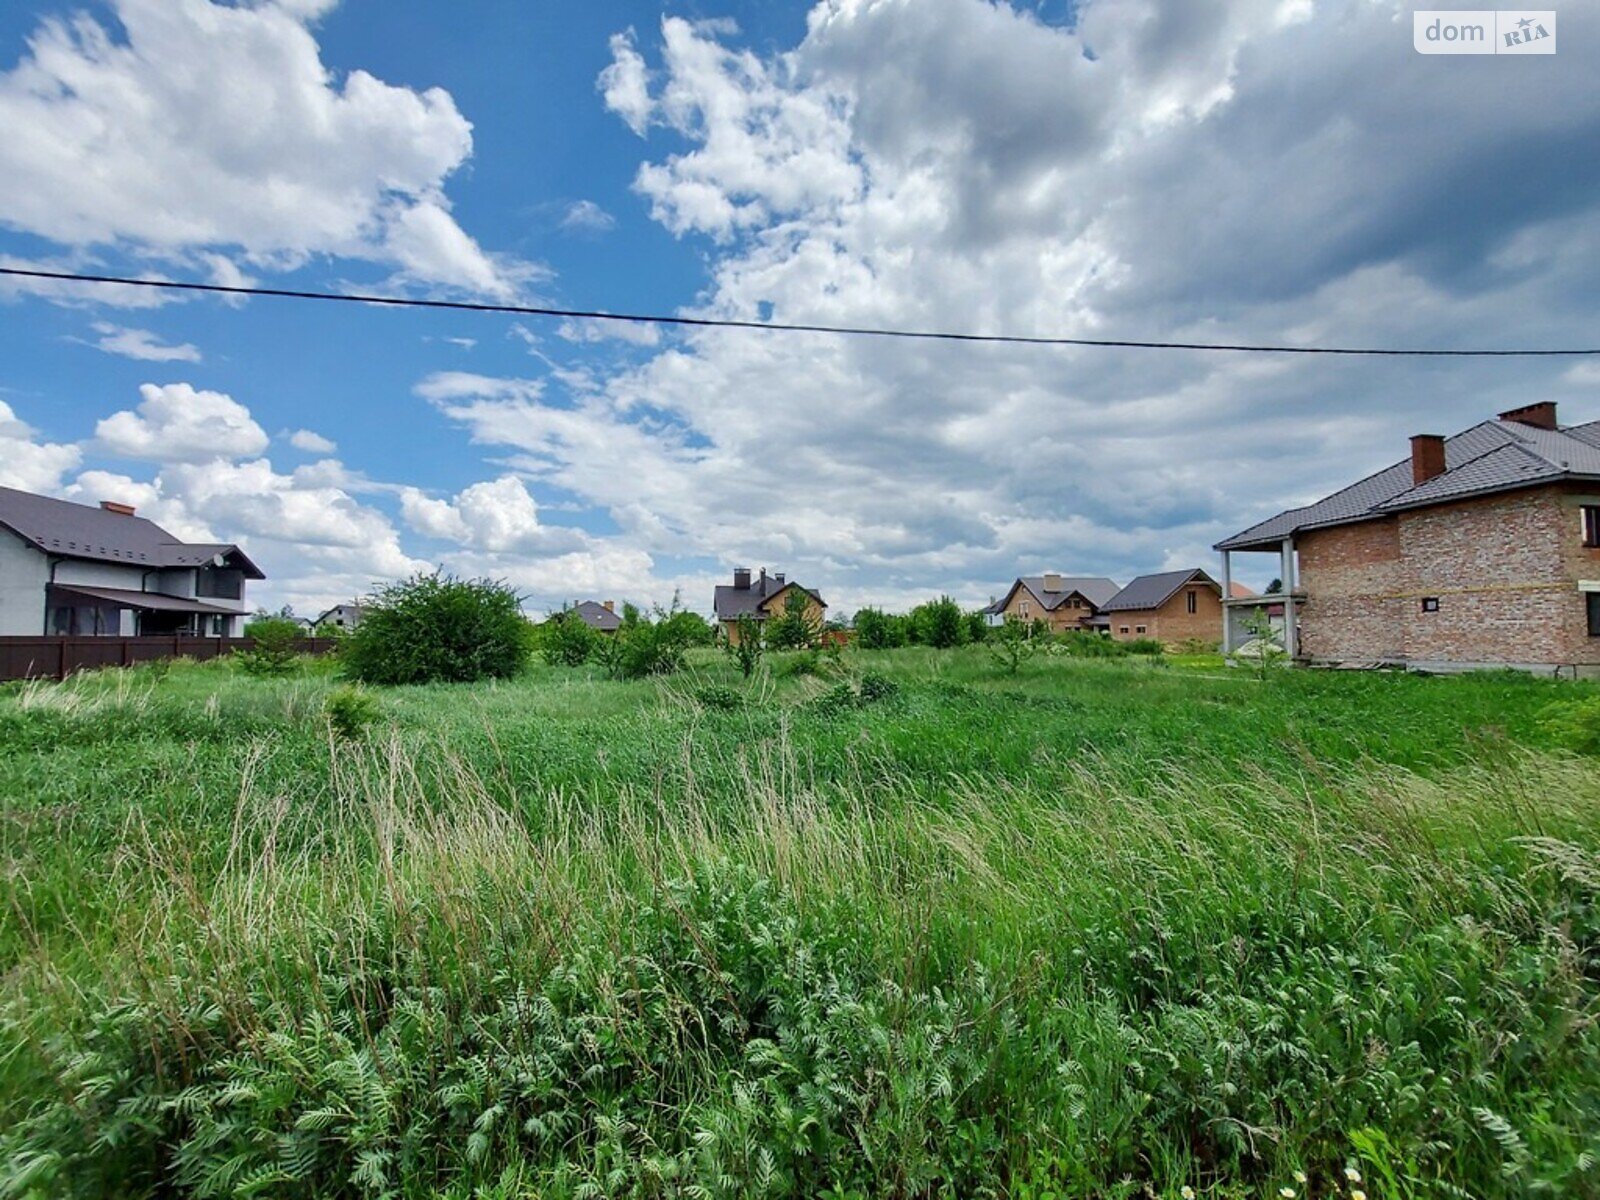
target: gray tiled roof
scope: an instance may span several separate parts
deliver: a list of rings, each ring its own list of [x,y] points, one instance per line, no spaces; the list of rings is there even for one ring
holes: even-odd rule
[[[0,488],[0,524],[43,552],[54,556],[129,564],[153,569],[202,566],[218,555],[235,555],[248,578],[263,579],[263,573],[233,544],[185,543],[147,519],[7,488]]]
[[[1044,575],[1017,579],[1004,598],[991,606],[993,612],[1003,611],[1018,587],[1025,587],[1046,611],[1053,611],[1076,594],[1088,601],[1096,609],[1100,608],[1118,592],[1119,586],[1111,579],[1104,577],[1085,577],[1061,576],[1059,590],[1046,592]]]
[[[1180,589],[1191,582],[1202,582],[1217,588],[1220,595],[1220,586],[1203,570],[1191,569],[1140,576],[1132,581],[1102,607],[1105,612],[1158,609]]]
[[[619,629],[622,623],[620,615],[596,601],[584,601],[565,612],[575,615],[587,625],[597,630],[610,632]]]
[[[752,579],[749,588],[737,588],[731,585],[717,585],[714,590],[714,613],[718,621],[732,621],[745,614],[761,621],[771,614],[762,611],[762,606],[785,587],[792,585],[802,587],[794,581],[786,579],[781,581],[774,575],[763,575]],[[822,607],[827,608],[826,603],[816,591],[802,588],[810,593]]]
[[[1399,510],[1571,478],[1600,478],[1600,421],[1553,431],[1512,421],[1490,419],[1445,440],[1446,472],[1416,486],[1409,457],[1313,504],[1285,511],[1216,544],[1218,550],[1272,547],[1297,531],[1379,518]]]

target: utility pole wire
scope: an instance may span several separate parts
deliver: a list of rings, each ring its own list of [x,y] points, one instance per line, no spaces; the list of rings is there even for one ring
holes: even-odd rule
[[[124,286],[230,295],[354,303],[365,305],[491,313],[698,328],[722,328],[778,332],[992,344],[1248,353],[1393,357],[1555,357],[1600,356],[1600,347],[1544,349],[1443,349],[1304,346],[1272,344],[1244,344],[1053,337],[773,322],[674,315],[622,313],[498,303],[442,300],[149,279],[0,267],[0,275],[63,282]]]

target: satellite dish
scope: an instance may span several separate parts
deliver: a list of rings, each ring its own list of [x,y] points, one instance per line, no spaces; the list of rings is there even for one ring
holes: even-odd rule
[[[212,566],[219,568],[224,567],[226,560],[226,555],[219,552],[212,557]]]

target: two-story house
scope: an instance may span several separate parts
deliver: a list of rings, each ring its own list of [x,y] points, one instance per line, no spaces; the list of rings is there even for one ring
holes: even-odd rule
[[[145,518],[138,517],[133,507],[108,501],[94,507],[0,487],[0,635],[121,635],[187,634],[223,637],[240,636],[247,611],[246,583],[265,576],[236,545],[185,543]]]
[[[1004,595],[983,611],[997,625],[1011,618],[1027,624],[1042,622],[1053,632],[1091,628],[1091,621],[1120,589],[1110,578],[1068,576],[1057,573],[1046,573],[1039,576],[1017,578]]]
[[[1511,667],[1585,676],[1600,675],[1600,421],[1562,428],[1553,402],[1514,409],[1450,437],[1426,434],[1411,438],[1411,456],[1310,505],[1283,512],[1219,543],[1225,583],[1239,552],[1269,552],[1278,557],[1285,612],[1283,639],[1291,655],[1312,663],[1402,665],[1427,671]],[[1226,601],[1225,646],[1238,645],[1243,636],[1238,617],[1263,602],[1259,599]]]
[[[740,617],[747,616],[759,623],[784,614],[791,595],[802,594],[806,597],[806,616],[819,630],[825,620],[827,605],[819,594],[787,579],[784,573],[769,574],[764,567],[754,579],[749,568],[740,567],[734,570],[732,585],[717,585],[714,590],[714,613],[731,645],[738,642],[738,622]]]

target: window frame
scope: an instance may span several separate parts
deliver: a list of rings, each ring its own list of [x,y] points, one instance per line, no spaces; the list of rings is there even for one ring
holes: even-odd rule
[[[1600,549],[1600,505],[1584,504],[1579,507],[1582,544],[1585,548]]]
[[[1600,638],[1600,591],[1585,592],[1588,630],[1588,636],[1592,638]]]
[[[1440,610],[1441,605],[1439,597],[1423,597],[1421,600],[1420,609],[1423,614],[1437,614]]]
[[[1186,593],[1186,608],[1188,615],[1197,615],[1198,605],[1198,594],[1197,590],[1191,588]]]

